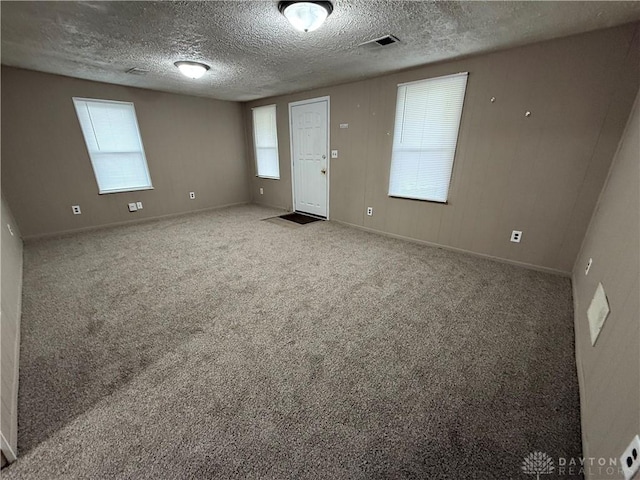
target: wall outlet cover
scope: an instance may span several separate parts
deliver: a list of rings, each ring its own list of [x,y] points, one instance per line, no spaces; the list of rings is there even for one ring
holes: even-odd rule
[[[78,215],[81,214],[81,210],[79,205],[76,205],[72,206],[72,211],[74,215]]]
[[[140,202],[136,202],[136,205],[138,210],[143,209],[143,203],[139,201]]]
[[[366,212],[368,216],[372,216],[373,214],[373,208],[371,207],[367,207],[367,212]]]
[[[589,258],[589,259],[586,266],[585,271],[585,275],[588,275],[593,262],[592,258]]]
[[[189,198],[191,199],[195,199],[195,192],[189,192]]]
[[[636,435],[620,458],[622,469],[626,480],[630,480],[640,469],[640,436]]]
[[[516,243],[520,243],[522,236],[522,231],[513,230],[511,236],[510,241]]]
[[[331,150],[331,158],[333,159],[337,159],[338,157],[338,150]]]

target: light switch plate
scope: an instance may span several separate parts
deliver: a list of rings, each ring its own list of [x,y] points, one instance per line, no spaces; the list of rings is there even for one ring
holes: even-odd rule
[[[347,123],[341,123],[340,126],[341,129],[347,129],[349,126],[349,124]]]
[[[136,202],[137,208],[138,210],[143,209],[143,203],[139,201],[140,202]]]
[[[137,205],[134,201],[134,203],[129,203],[128,205],[128,209],[130,212],[134,212],[137,211]]]
[[[595,345],[597,339],[608,315],[610,311],[609,305],[603,285],[600,282],[597,287],[589,307],[588,306],[587,314],[589,325],[591,341],[592,345]]]

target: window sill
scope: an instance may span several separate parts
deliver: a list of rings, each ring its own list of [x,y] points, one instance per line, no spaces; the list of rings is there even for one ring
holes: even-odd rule
[[[152,190],[155,188],[152,186],[145,186],[147,187],[130,188],[113,190],[103,191],[99,191],[99,195],[104,195],[118,193],[123,193],[148,190]]]
[[[396,195],[388,195],[389,198],[393,198],[407,200],[417,201],[422,202],[431,203],[439,205],[449,205],[448,201],[444,201],[431,200],[414,197],[408,197]]]

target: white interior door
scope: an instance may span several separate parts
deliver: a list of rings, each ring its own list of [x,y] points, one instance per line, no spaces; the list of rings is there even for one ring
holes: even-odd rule
[[[297,102],[290,105],[291,132],[294,206],[295,211],[326,217],[328,210],[328,108],[328,99],[318,99],[305,102]]]

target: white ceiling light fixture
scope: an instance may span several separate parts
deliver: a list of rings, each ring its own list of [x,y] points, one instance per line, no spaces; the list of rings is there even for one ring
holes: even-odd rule
[[[197,79],[203,76],[206,71],[210,68],[208,65],[202,63],[190,61],[180,61],[173,63],[180,71],[184,75],[192,79]]]
[[[327,1],[281,1],[278,5],[279,10],[289,21],[293,27],[302,32],[309,32],[318,29],[333,11],[333,6],[331,2]]]

